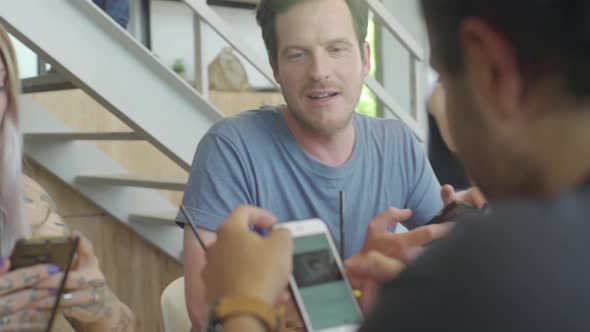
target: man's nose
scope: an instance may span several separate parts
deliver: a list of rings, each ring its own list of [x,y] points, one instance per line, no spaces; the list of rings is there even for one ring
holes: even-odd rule
[[[316,52],[312,57],[312,61],[310,71],[310,78],[314,81],[320,82],[329,79],[330,77],[329,60],[326,55],[325,55],[320,52]]]

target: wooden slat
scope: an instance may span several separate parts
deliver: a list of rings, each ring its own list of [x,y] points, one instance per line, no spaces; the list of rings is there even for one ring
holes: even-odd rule
[[[62,76],[56,73],[49,73],[44,75],[40,76],[22,79],[21,81],[23,93],[30,93],[41,92],[56,91],[70,89],[74,89],[77,87]]]
[[[76,177],[76,183],[111,185],[135,187],[168,190],[174,190],[183,191],[188,180],[186,177],[153,177],[141,176],[124,174],[122,175],[88,175]]]

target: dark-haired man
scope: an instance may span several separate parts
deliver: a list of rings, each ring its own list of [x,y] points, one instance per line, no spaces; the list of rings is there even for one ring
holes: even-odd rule
[[[447,95],[447,109],[451,132],[459,157],[474,180],[492,203],[491,213],[459,224],[451,235],[437,244],[411,264],[396,279],[386,283],[374,308],[360,331],[589,331],[590,271],[587,256],[590,251],[590,129],[590,4],[587,0],[521,0],[517,1],[497,0],[421,0],[428,28],[432,52],[432,65],[439,73]],[[278,296],[290,269],[291,248],[288,234],[274,231],[266,240],[247,230],[247,224],[270,225],[275,221],[271,215],[256,208],[241,207],[230,216],[218,236],[232,238],[231,251],[226,243],[215,243],[208,258],[231,266],[234,277],[217,280],[208,277],[221,270],[219,265],[207,266],[205,273],[211,299],[239,298],[256,296],[250,290],[254,289],[269,303]],[[374,252],[348,262],[349,273],[364,276],[366,282],[376,282],[395,277],[401,266],[398,262]],[[257,314],[234,315],[224,322],[224,331],[260,331],[263,325]],[[254,244],[263,252],[272,252],[256,262],[256,273],[248,269],[253,260],[241,249]]]
[[[390,255],[410,262],[420,251],[423,245],[446,234],[449,225],[424,226],[442,207],[441,188],[427,160],[425,153],[411,132],[399,121],[369,118],[355,113],[364,80],[370,68],[370,49],[366,41],[368,10],[366,3],[358,0],[262,0],[257,15],[276,80],[281,86],[286,105],[247,112],[224,120],[214,126],[199,143],[183,203],[189,215],[210,241],[224,219],[236,205],[247,204],[269,209],[282,221],[319,217],[326,222],[345,259],[362,250],[375,249],[385,250]],[[190,228],[186,226],[184,240],[185,292],[190,315],[194,324],[205,321],[204,289],[201,280],[201,271],[205,263],[204,254]],[[387,232],[397,222],[403,222],[412,231],[401,235]],[[340,224],[340,192],[344,194],[344,225]],[[366,227],[372,219],[372,226],[365,242]],[[186,222],[183,214],[179,214],[180,225]]]

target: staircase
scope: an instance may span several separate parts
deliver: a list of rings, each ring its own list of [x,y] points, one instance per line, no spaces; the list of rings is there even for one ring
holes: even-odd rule
[[[8,6],[0,6],[0,20],[14,36],[56,68],[58,74],[23,80],[24,94],[21,99],[22,118],[21,123],[25,137],[25,154],[115,218],[175,259],[181,261],[182,243],[182,230],[173,223],[178,206],[161,194],[162,190],[180,193],[184,190],[193,155],[199,140],[214,123],[224,116],[205,99],[207,92],[199,93],[165,66],[145,48],[88,0],[65,0],[55,1],[19,0]],[[125,130],[115,131],[76,130],[45,109],[31,94],[55,90],[80,89],[123,123]],[[134,174],[98,147],[101,142],[146,142],[183,171],[170,176],[146,176]],[[208,24],[268,79],[275,82],[266,60],[257,58],[226,22],[202,0],[183,0],[204,23]],[[424,50],[377,0],[366,0],[385,26],[410,52],[414,64],[418,65],[424,61]],[[425,137],[424,129],[412,115],[418,110],[404,110],[390,93],[375,78],[368,78],[366,83],[392,115],[404,121],[422,142]],[[420,80],[414,76],[410,79],[415,96],[420,96]]]
[[[111,133],[77,132],[46,111],[27,94],[22,97],[22,127],[25,134],[25,154],[31,158],[110,214],[171,256],[179,260],[182,246],[182,230],[172,223],[154,223],[151,215],[159,215],[168,210],[171,217],[178,207],[158,193],[157,188],[183,190],[181,183],[184,179],[156,179],[134,176],[88,140],[143,140],[153,145],[164,155],[185,170],[189,170],[193,155],[200,137],[223,116],[192,88],[159,62],[154,56],[89,1],[72,0],[52,1],[18,0],[7,6],[0,6],[0,19],[13,35],[55,67],[66,80],[89,95],[129,127],[132,131]],[[28,81],[30,87],[36,85]]]

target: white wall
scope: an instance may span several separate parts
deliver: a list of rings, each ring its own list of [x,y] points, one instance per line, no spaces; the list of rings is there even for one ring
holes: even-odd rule
[[[152,49],[164,64],[170,67],[177,58],[183,59],[186,67],[188,80],[194,80],[195,73],[194,56],[193,12],[188,6],[180,2],[151,0],[151,35]],[[220,15],[257,54],[262,59],[266,60],[266,53],[260,30],[255,21],[254,11],[250,10],[212,6],[215,11]],[[203,37],[202,44],[205,63],[210,64],[222,48],[229,46],[218,34],[207,25],[202,28]],[[240,57],[246,68],[250,84],[257,88],[267,88],[273,86],[244,59]]]
[[[37,59],[36,54],[15,38],[10,35],[10,38],[15,47],[15,51],[18,63],[19,73],[21,78],[26,78],[36,76],[38,71],[37,66]]]

